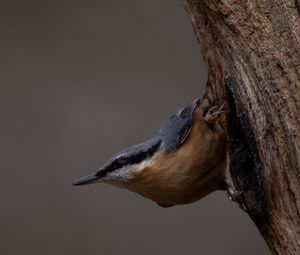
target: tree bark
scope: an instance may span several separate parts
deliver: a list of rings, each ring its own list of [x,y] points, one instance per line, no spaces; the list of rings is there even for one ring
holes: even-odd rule
[[[230,171],[236,189],[242,192],[241,199],[246,211],[255,223],[263,236],[273,254],[300,255],[300,46],[300,0],[247,0],[243,1],[229,0],[182,0],[189,15],[204,58],[208,66],[208,80],[220,105],[225,100],[228,108],[227,121],[227,131],[230,163]]]

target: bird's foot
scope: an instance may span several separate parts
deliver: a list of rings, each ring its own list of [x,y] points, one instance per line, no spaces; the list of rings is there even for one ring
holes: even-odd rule
[[[217,106],[215,106],[209,109],[206,114],[205,113],[204,119],[207,123],[212,124],[216,122],[220,117],[221,116],[227,111],[224,110],[225,106],[225,104],[224,102],[220,108],[217,108]]]
[[[246,208],[243,202],[242,196],[243,192],[244,191],[238,191],[231,187],[228,187],[227,190],[227,195],[231,201],[238,203],[240,208],[245,211],[246,211]]]

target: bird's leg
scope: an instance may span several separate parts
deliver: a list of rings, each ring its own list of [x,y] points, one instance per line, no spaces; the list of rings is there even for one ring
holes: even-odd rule
[[[224,109],[225,107],[225,103],[223,103],[221,107],[218,109],[217,110],[217,106],[215,106],[209,109],[205,115],[204,118],[205,121],[210,124],[214,124],[219,118],[222,114],[226,112]]]

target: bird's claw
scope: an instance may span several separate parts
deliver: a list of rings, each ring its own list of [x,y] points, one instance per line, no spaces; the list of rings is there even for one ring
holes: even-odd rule
[[[223,103],[221,107],[218,109],[217,110],[217,106],[215,106],[209,109],[205,115],[204,119],[207,123],[212,124],[216,122],[222,114],[226,112],[224,109],[225,107],[225,103]]]
[[[244,191],[238,191],[232,188],[233,187],[228,187],[227,191],[227,195],[230,200],[239,204],[239,206],[242,210],[246,211],[246,208],[243,202],[242,196],[243,192]]]

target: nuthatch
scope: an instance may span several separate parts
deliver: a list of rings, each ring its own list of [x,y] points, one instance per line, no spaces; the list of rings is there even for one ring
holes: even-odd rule
[[[130,190],[156,202],[159,206],[166,207],[194,202],[217,190],[226,190],[228,187],[225,176],[226,164],[227,166],[226,140],[225,135],[218,120],[223,111],[213,105],[213,99],[210,87],[207,87],[206,91],[202,100],[198,99],[191,104],[183,108],[173,115],[161,129],[149,140],[143,143],[126,148],[109,160],[104,166],[94,173],[77,180],[72,184],[79,185],[97,183],[107,183]]]

